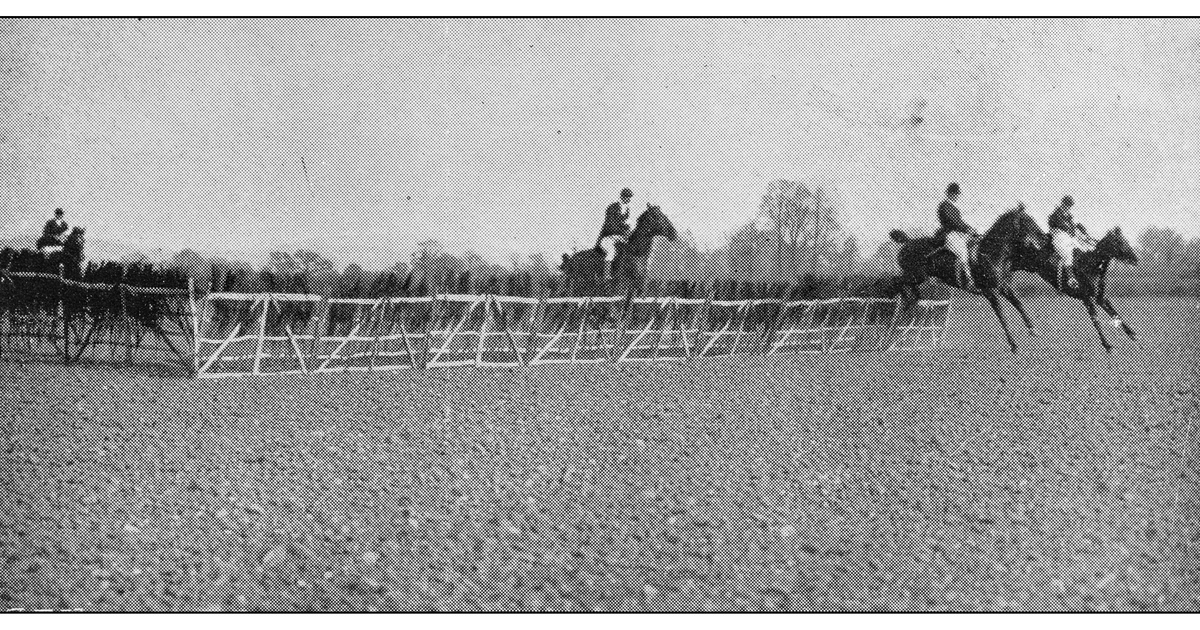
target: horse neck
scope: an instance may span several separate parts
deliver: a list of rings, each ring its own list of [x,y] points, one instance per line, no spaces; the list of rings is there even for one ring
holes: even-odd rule
[[[1013,247],[1009,240],[1009,235],[998,224],[984,234],[978,245],[978,256],[993,262],[997,262],[1003,260],[1007,260],[1011,261],[1012,255]]]
[[[643,258],[648,257],[653,245],[654,235],[635,229],[625,244],[625,254],[637,258]]]
[[[1106,267],[1106,263],[1112,260],[1114,257],[1108,247],[1108,243],[1102,240],[1094,249],[1082,252],[1077,258],[1076,267],[1085,273],[1095,273]]]

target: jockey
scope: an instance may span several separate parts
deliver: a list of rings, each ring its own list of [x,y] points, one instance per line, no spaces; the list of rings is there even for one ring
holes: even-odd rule
[[[620,203],[612,203],[606,209],[605,221],[597,241],[596,247],[604,252],[605,270],[605,277],[610,280],[612,276],[612,267],[617,251],[618,243],[626,241],[630,232],[629,222],[630,212],[629,205],[633,195],[629,187],[621,190]]]
[[[936,236],[942,240],[943,248],[951,252],[956,257],[961,286],[969,291],[976,291],[969,266],[972,261],[969,245],[970,239],[978,235],[977,231],[963,221],[959,210],[955,203],[959,197],[960,189],[958,183],[951,183],[946,190],[946,197],[938,207],[938,216],[940,227]],[[937,253],[940,249],[931,253]]]
[[[44,227],[42,236],[38,239],[37,246],[39,249],[48,248],[60,248],[65,244],[65,240],[69,227],[64,219],[64,212],[62,208],[55,209],[55,217],[47,221]]]
[[[1074,288],[1078,286],[1073,270],[1074,254],[1076,249],[1087,251],[1092,248],[1088,245],[1093,241],[1082,225],[1076,222],[1071,212],[1073,205],[1073,198],[1068,195],[1063,198],[1060,204],[1049,216],[1048,223],[1050,229],[1051,243],[1058,257],[1058,267],[1056,276],[1059,290],[1063,290],[1064,286]]]

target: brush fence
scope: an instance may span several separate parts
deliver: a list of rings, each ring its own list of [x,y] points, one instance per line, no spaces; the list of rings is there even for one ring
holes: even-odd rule
[[[896,300],[851,298],[815,301],[769,299],[729,301],[674,298],[642,298],[606,297],[537,299],[489,295],[453,295],[375,299],[325,299],[315,295],[213,293],[202,300],[196,319],[194,371],[200,377],[394,370],[433,367],[676,361],[743,354],[816,353],[927,347],[942,342],[950,301],[923,301],[907,310]]]
[[[190,281],[186,289],[143,287],[121,284],[86,283],[63,278],[61,274],[9,271],[0,271],[0,355],[8,353],[59,360],[66,364],[85,361],[121,364],[150,364],[183,366],[189,371],[196,371],[195,359],[199,353],[195,296]]]

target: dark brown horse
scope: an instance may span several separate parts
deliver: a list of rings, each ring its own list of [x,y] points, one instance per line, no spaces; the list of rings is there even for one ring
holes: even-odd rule
[[[1112,353],[1112,347],[1106,338],[1096,310],[1097,304],[1108,313],[1114,326],[1121,328],[1131,340],[1136,340],[1136,334],[1119,314],[1108,299],[1106,293],[1107,271],[1112,260],[1118,260],[1134,266],[1138,263],[1137,255],[1119,227],[1110,230],[1091,250],[1077,255],[1072,269],[1077,281],[1077,286],[1063,287],[1062,293],[1079,300],[1085,305],[1099,336],[1102,345],[1108,353]],[[1046,245],[1040,256],[1023,257],[1020,269],[1038,274],[1057,290],[1057,258],[1050,247]]]
[[[65,239],[62,246],[43,247],[36,249],[15,250],[6,248],[0,256],[0,270],[34,272],[56,274],[62,264],[64,277],[74,280],[80,279],[84,261],[85,229],[81,227],[74,227]]]
[[[572,255],[564,254],[561,268],[568,282],[568,288],[571,295],[594,294],[600,293],[612,295],[622,291],[627,295],[632,296],[640,291],[645,279],[648,260],[656,237],[662,237],[673,242],[677,239],[677,230],[658,206],[651,205],[639,216],[635,227],[626,242],[619,244],[613,266],[611,282],[604,277],[604,252],[598,248],[580,251]]]
[[[910,305],[920,299],[919,286],[932,276],[945,284],[986,298],[996,314],[1012,351],[1017,353],[1017,345],[1011,333],[1000,303],[1001,296],[1017,309],[1031,336],[1037,336],[1031,320],[1012,288],[1013,269],[1022,269],[1041,259],[1046,235],[1021,205],[1002,214],[982,237],[970,245],[975,257],[970,266],[977,291],[969,291],[960,285],[953,255],[947,251],[933,253],[941,247],[940,241],[930,237],[911,239],[901,230],[891,231],[891,238],[902,246],[897,255],[902,274],[898,279],[897,293],[903,293],[906,303]]]

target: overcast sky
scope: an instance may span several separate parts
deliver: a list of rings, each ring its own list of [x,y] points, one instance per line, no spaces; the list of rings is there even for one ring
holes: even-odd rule
[[[36,232],[54,207],[63,205],[92,238],[127,241],[144,248],[252,251],[314,245],[338,262],[386,262],[425,239],[439,239],[453,251],[471,248],[503,260],[511,252],[557,252],[593,244],[606,204],[626,185],[635,190],[635,203],[656,202],[702,245],[717,245],[736,226],[753,219],[767,183],[780,177],[836,189],[844,224],[870,247],[894,227],[931,229],[942,190],[950,180],[963,184],[966,219],[984,230],[997,213],[1021,200],[1042,220],[1065,192],[1076,197],[1077,216],[1098,232],[1118,223],[1133,231],[1154,223],[1199,236],[1200,111],[1200,23],[1184,21],[375,20],[8,21],[0,25],[0,188],[0,236]]]

